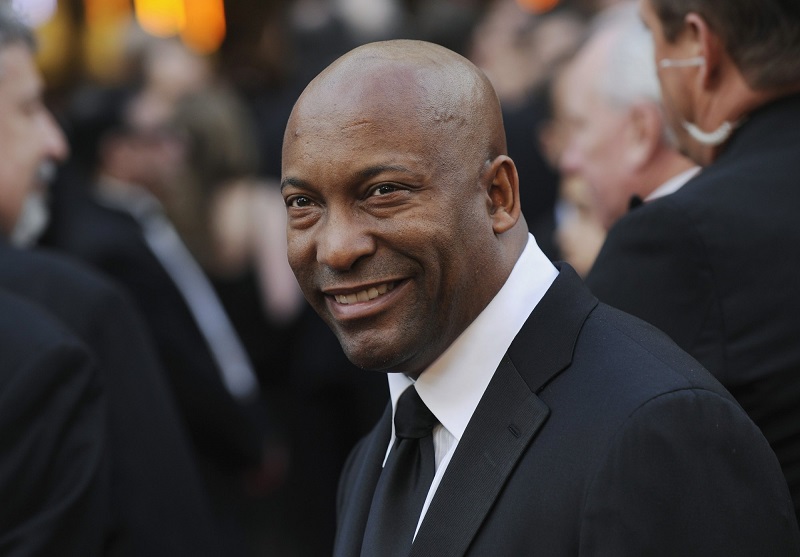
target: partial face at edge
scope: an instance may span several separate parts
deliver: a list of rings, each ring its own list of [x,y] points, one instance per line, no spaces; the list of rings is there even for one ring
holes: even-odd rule
[[[678,44],[671,44],[666,40],[660,20],[650,0],[640,0],[640,15],[643,22],[650,32],[653,40],[655,66],[656,64],[662,99],[662,104],[667,124],[674,134],[677,141],[677,147],[680,152],[697,160],[697,153],[693,152],[698,146],[693,143],[682,124],[689,113],[691,98],[688,89],[687,79],[692,77],[696,68],[688,67],[674,67],[662,68],[660,64],[664,59],[679,60],[691,57],[696,53],[683,52]]]
[[[470,114],[444,109],[421,88],[417,69],[397,65],[374,72],[367,70],[318,84],[300,100],[287,129],[283,155],[283,192],[288,214],[288,254],[290,263],[309,302],[335,332],[349,358],[360,367],[417,374],[436,359],[488,303],[491,296],[481,277],[492,273],[491,248],[494,236],[484,173],[488,164],[466,140]]]
[[[629,195],[627,185],[630,181],[633,170],[629,167],[626,151],[631,148],[630,113],[626,108],[614,106],[600,91],[600,82],[605,62],[602,51],[583,53],[562,77],[563,84],[560,88],[562,95],[557,117],[566,124],[566,143],[559,161],[559,168],[565,176],[581,180],[585,183],[590,194],[595,213],[607,231],[628,209]]]
[[[67,154],[67,146],[63,134],[43,102],[42,95],[43,84],[35,65],[33,54],[25,44],[14,44],[0,50],[0,152],[3,156],[0,160],[0,233],[10,236],[30,195],[42,195],[46,187],[39,168],[50,160],[63,160]]]

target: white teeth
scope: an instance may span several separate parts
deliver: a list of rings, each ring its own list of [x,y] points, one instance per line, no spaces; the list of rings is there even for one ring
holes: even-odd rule
[[[375,287],[370,287],[370,288],[356,293],[344,295],[335,295],[334,297],[337,302],[341,304],[353,304],[359,302],[365,302],[374,299],[383,294],[394,289],[394,283],[385,283]]]

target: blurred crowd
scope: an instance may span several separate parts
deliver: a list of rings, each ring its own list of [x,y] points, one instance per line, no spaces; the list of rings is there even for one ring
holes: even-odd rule
[[[469,58],[489,76],[503,107],[509,153],[519,169],[522,210],[537,242],[552,260],[566,260],[586,278],[611,227],[634,205],[673,192],[698,171],[695,163],[676,150],[663,116],[650,35],[642,25],[635,1],[565,0],[554,4],[503,0],[286,0],[230,4],[228,39],[216,56],[197,55],[176,39],[154,39],[132,25],[125,39],[124,71],[111,83],[82,80],[45,94],[60,127],[40,157],[51,184],[46,200],[25,209],[25,224],[10,236],[14,245],[65,254],[120,289],[136,331],[114,341],[143,356],[164,411],[150,427],[166,435],[160,444],[143,439],[125,458],[154,462],[154,471],[166,466],[157,452],[184,451],[186,460],[172,466],[196,468],[196,482],[211,515],[204,517],[228,555],[329,556],[335,529],[335,496],[339,472],[352,446],[376,422],[389,399],[384,377],[350,365],[332,333],[308,307],[286,262],[285,207],[279,190],[282,134],[295,99],[314,75],[353,46],[375,40],[411,38],[437,42]],[[115,395],[144,414],[156,403],[132,389]],[[146,427],[131,418],[126,431]]]

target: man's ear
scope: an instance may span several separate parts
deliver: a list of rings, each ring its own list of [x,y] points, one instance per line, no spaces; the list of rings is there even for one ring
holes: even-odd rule
[[[686,30],[689,40],[693,42],[693,56],[702,56],[705,61],[698,74],[702,87],[708,90],[714,90],[719,84],[721,73],[721,65],[724,52],[724,47],[719,37],[709,26],[705,19],[700,15],[694,12],[690,12],[685,17]]]
[[[501,234],[511,229],[518,221],[521,213],[519,197],[519,182],[516,167],[512,159],[505,155],[500,155],[490,162],[487,172],[489,207],[494,234]]]
[[[629,109],[629,119],[626,131],[629,141],[626,151],[629,166],[634,169],[639,170],[647,165],[655,155],[662,142],[664,123],[658,106],[649,102],[639,102],[632,105]]]

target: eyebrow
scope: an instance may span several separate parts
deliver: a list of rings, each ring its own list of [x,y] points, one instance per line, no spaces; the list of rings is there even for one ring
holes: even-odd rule
[[[357,176],[363,180],[371,178],[386,172],[394,171],[399,172],[411,173],[411,170],[404,166],[400,165],[388,164],[390,165],[378,165],[366,168],[358,172]]]
[[[402,165],[389,164],[377,165],[365,168],[356,173],[355,176],[357,179],[362,181],[379,175],[385,172],[398,172],[413,173],[410,169]],[[303,179],[292,177],[287,177],[282,180],[280,188],[281,192],[285,187],[294,186],[302,188],[309,188],[310,184]]]
[[[303,188],[308,187],[308,183],[302,179],[290,177],[285,177],[281,182],[280,189],[281,191],[288,186],[295,186]]]

